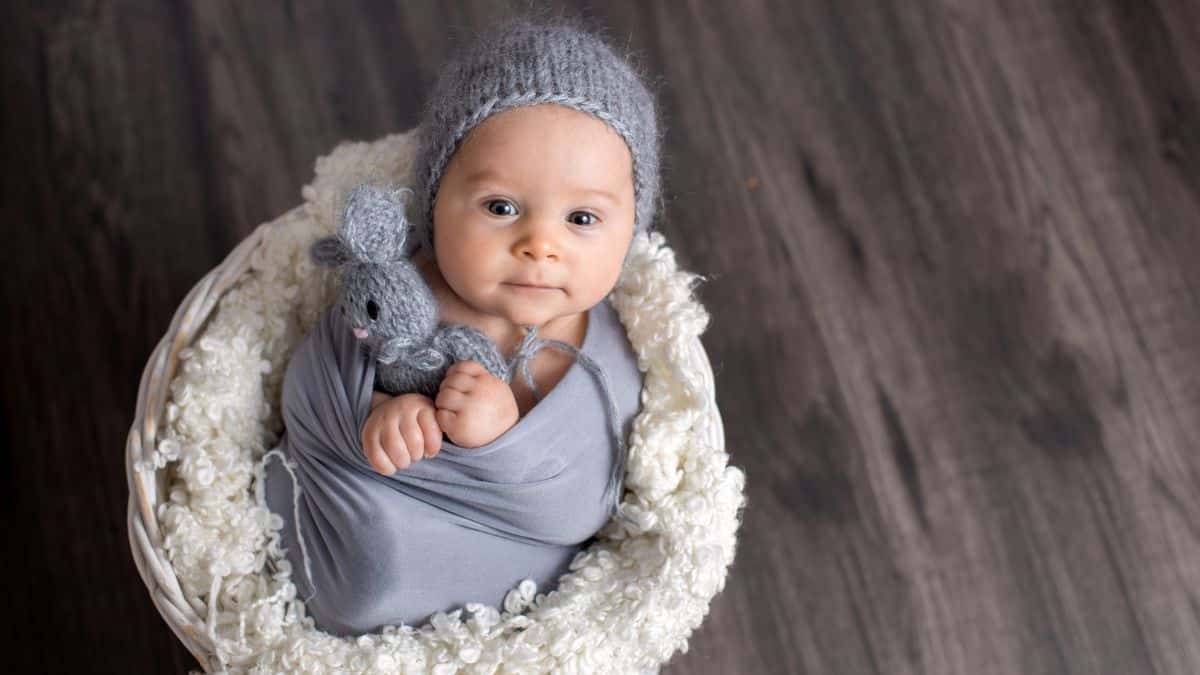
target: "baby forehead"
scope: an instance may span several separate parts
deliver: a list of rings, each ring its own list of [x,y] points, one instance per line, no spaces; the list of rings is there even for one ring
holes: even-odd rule
[[[591,171],[570,174],[515,162],[506,162],[502,157],[483,165],[464,168],[461,184],[466,188],[483,187],[494,185],[509,185],[514,183],[531,182],[530,178],[550,177],[558,180],[537,180],[539,184],[567,191],[587,191],[601,193],[607,193],[611,190],[625,185],[632,187],[632,176],[623,176],[619,172],[607,171]],[[617,198],[617,194],[608,194],[612,198]]]
[[[512,108],[493,115],[469,130],[452,154],[463,161],[486,161],[497,157],[519,163],[536,162],[553,166],[572,161],[594,163],[630,164],[633,156],[626,139],[612,127],[594,115],[555,105],[538,105]]]

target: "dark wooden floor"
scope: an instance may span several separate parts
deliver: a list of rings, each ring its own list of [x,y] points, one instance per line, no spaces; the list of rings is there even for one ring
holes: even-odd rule
[[[1200,672],[1200,94],[1200,3],[1184,1],[695,1],[571,3],[639,52],[660,81],[666,126],[663,230],[687,268],[711,277],[700,291],[714,318],[706,338],[734,462],[747,471],[748,504],[732,577],[670,673],[1020,674]],[[3,269],[2,497],[11,542],[0,566],[12,672],[183,672],[196,665],[157,615],[128,552],[122,455],[142,366],[187,290],[258,224],[296,204],[316,158],[342,139],[371,139],[413,126],[436,68],[458,37],[527,4],[482,2],[20,3],[0,4]]]

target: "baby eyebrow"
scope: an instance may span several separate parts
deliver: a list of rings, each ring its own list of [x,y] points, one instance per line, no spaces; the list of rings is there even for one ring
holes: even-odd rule
[[[579,192],[586,194],[597,196],[615,205],[619,200],[613,194],[607,191],[596,189],[584,189]]]
[[[471,174],[466,178],[466,182],[470,184],[474,184],[486,182],[500,182],[498,175],[489,170],[483,169]]]

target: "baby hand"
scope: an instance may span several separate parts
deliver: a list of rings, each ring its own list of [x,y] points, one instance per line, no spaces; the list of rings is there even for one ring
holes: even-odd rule
[[[479,447],[496,439],[517,422],[519,414],[514,394],[508,384],[494,376],[476,361],[468,360],[454,363],[448,370],[435,401],[436,408],[435,419],[453,443],[465,448]]]
[[[373,408],[363,428],[361,439],[365,455],[374,469],[383,475],[391,475],[398,469],[404,469],[423,458],[435,456],[440,450],[443,433],[435,418],[435,407],[428,397],[418,394],[406,394],[392,398],[381,394],[375,394],[385,399]]]

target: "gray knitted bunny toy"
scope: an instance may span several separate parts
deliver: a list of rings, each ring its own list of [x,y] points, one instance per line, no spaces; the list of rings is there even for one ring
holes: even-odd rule
[[[372,185],[359,185],[348,194],[339,234],[319,239],[310,250],[316,264],[340,268],[341,290],[337,305],[356,336],[377,360],[375,387],[390,394],[419,393],[434,398],[449,367],[458,360],[476,360],[496,377],[510,383],[511,371],[494,343],[485,334],[469,326],[455,324],[438,328],[438,309],[433,293],[403,250],[410,231],[401,194],[412,193],[405,188],[394,192]]]

